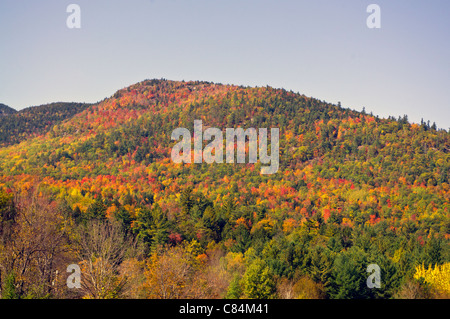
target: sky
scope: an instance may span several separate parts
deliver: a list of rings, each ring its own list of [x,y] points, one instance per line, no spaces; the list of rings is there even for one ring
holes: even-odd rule
[[[290,90],[359,111],[364,107],[367,112],[382,117],[408,115],[410,122],[430,121],[445,129],[450,129],[450,0],[313,0],[129,0],[125,1],[105,0],[0,0],[0,102],[19,110],[26,107],[59,101],[76,102],[96,102],[110,96],[120,89],[145,79],[164,78],[171,80],[201,80],[219,83],[252,86],[269,86]],[[65,12],[70,3],[80,6],[80,28],[68,28],[66,21],[71,13]],[[371,3],[380,7],[380,28],[368,28],[366,20],[372,14],[366,10]]]

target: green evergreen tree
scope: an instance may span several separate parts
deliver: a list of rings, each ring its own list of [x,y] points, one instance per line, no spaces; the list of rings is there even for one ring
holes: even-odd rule
[[[367,266],[371,263],[368,263],[366,254],[358,247],[355,246],[350,249],[339,254],[334,261],[329,292],[331,298],[336,299],[364,299],[373,297],[373,293],[367,286],[366,280],[369,275],[367,272]]]
[[[228,299],[238,299],[241,297],[242,293],[242,288],[241,277],[239,274],[235,274],[232,280],[229,285],[225,298]]]
[[[274,298],[276,290],[275,285],[274,277],[270,269],[262,260],[256,259],[249,265],[246,271],[243,276],[242,280],[243,286],[243,294],[246,298],[255,299],[265,299]]]
[[[427,243],[425,247],[425,254],[424,261],[423,261],[426,266],[432,265],[433,266],[437,264],[442,264],[442,248],[441,246],[442,240],[439,238],[432,237]]]
[[[134,231],[137,235],[138,239],[142,240],[148,249],[152,249],[167,242],[168,234],[169,222],[167,218],[167,214],[163,211],[159,205],[155,205],[152,209],[145,207],[139,209],[134,225]]]
[[[13,272],[11,272],[6,278],[3,289],[2,290],[2,299],[19,299],[19,295],[15,286],[15,276]]]
[[[329,249],[319,246],[316,248],[314,248],[309,252],[310,264],[308,268],[308,272],[313,280],[316,282],[321,283],[326,290],[331,284],[331,277],[333,269],[333,261],[332,253]]]
[[[104,215],[106,214],[107,206],[105,205],[101,194],[99,194],[95,200],[87,209],[84,218],[86,220],[96,219],[99,220],[103,220],[107,217]]]

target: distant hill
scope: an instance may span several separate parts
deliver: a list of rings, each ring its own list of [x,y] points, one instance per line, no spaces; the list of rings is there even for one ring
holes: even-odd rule
[[[0,103],[0,116],[2,116],[16,113],[17,111],[14,109],[4,104]]]
[[[6,143],[22,143],[0,148],[0,191],[21,193],[36,184],[50,192],[67,218],[81,225],[97,221],[113,220],[145,247],[148,269],[162,269],[185,259],[192,269],[207,266],[208,274],[225,274],[229,282],[214,295],[205,287],[203,296],[231,296],[235,298],[256,298],[273,296],[275,284],[280,294],[290,286],[301,299],[314,291],[328,298],[389,298],[410,293],[409,282],[420,265],[438,265],[450,262],[450,133],[426,124],[410,124],[406,118],[383,118],[352,110],[295,92],[268,87],[250,87],[195,81],[146,80],[125,88],[96,104],[58,103],[32,108],[0,118],[0,135]],[[214,127],[223,132],[228,128],[279,128],[279,170],[273,175],[261,175],[261,163],[173,163],[170,152],[177,142],[170,138],[175,128],[186,128],[192,133],[195,120],[202,120],[203,128]],[[382,288],[370,289],[367,285],[369,264],[379,265],[382,275]],[[181,285],[188,297],[191,288],[212,282],[190,271],[188,284]],[[147,286],[134,285],[148,297],[158,298],[155,280],[145,274]],[[169,256],[158,251],[185,247],[192,258],[172,256],[176,262],[168,262]],[[257,287],[267,295],[253,295],[253,282],[259,282]],[[15,240],[4,240],[4,246],[13,245]],[[262,273],[267,279],[258,280]]]
[[[30,107],[17,111],[5,105],[0,104],[0,114],[4,115],[0,117],[0,146],[4,146],[18,143],[33,136],[44,134],[56,124],[60,123],[87,108],[91,104],[79,103],[72,103],[58,102],[44,105]]]

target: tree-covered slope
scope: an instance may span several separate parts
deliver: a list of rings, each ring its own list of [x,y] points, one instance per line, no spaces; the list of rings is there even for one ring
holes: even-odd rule
[[[3,116],[16,113],[17,111],[14,109],[4,104],[0,103],[0,116]]]
[[[450,134],[427,125],[409,124],[406,118],[382,119],[282,89],[225,85],[203,82],[182,82],[162,80],[146,80],[116,92],[113,96],[78,113],[68,120],[52,126],[47,133],[0,150],[0,182],[6,191],[27,190],[38,184],[48,188],[56,200],[64,204],[64,211],[78,224],[95,220],[116,220],[144,245],[154,268],[160,258],[171,258],[181,252],[169,250],[161,255],[154,255],[160,246],[167,244],[178,247],[184,243],[199,243],[194,257],[212,261],[213,251],[220,249],[228,276],[227,283],[218,296],[251,297],[279,296],[288,283],[313,286],[319,296],[334,298],[375,297],[391,297],[405,290],[405,281],[413,276],[416,265],[449,263],[450,220],[449,203]],[[171,131],[182,126],[193,132],[194,120],[202,120],[203,127],[232,128],[280,128],[280,168],[276,174],[260,175],[261,163],[227,164],[174,164],[171,159],[171,150],[176,142],[171,140]],[[369,263],[378,263],[386,275],[383,289],[372,290],[365,286],[366,268]],[[272,284],[261,288],[267,295],[252,295],[253,273],[266,273]]]
[[[59,102],[30,107],[29,107],[19,111],[12,110],[15,112],[5,111],[0,118],[0,145],[3,146],[14,144],[37,135],[45,134],[55,125],[69,118],[87,108],[91,104],[81,103],[74,103]],[[2,111],[0,107],[0,115]]]

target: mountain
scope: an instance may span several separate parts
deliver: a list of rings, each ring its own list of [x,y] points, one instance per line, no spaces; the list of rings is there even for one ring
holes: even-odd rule
[[[40,133],[32,136],[28,130],[22,143],[0,148],[0,186],[7,192],[19,193],[38,187],[46,189],[68,219],[78,226],[95,221],[117,220],[124,231],[144,245],[148,264],[156,269],[177,255],[192,272],[184,278],[186,287],[196,278],[221,269],[225,272],[222,289],[209,287],[207,279],[201,284],[211,297],[282,297],[284,289],[294,289],[297,296],[340,298],[386,298],[407,294],[414,287],[425,293],[419,281],[410,284],[416,269],[421,264],[438,266],[450,262],[450,153],[450,136],[447,131],[408,122],[407,117],[382,119],[364,112],[358,112],[287,90],[268,87],[248,87],[197,81],[144,80],[118,91],[111,97],[92,105],[80,105],[73,116],[53,122],[39,121]],[[171,158],[172,149],[177,142],[170,138],[176,128],[185,128],[194,133],[194,120],[202,120],[203,130],[216,127],[223,133],[228,128],[279,128],[279,168],[275,174],[261,174],[262,163],[206,163],[176,164]],[[383,274],[382,289],[371,289],[366,286],[368,264],[379,264]],[[251,285],[264,285],[251,276],[261,273],[268,275],[266,286],[253,289]],[[178,293],[185,297],[200,296],[180,287]],[[156,289],[147,291],[148,297],[160,297]],[[147,285],[157,285],[150,271]],[[266,295],[259,295],[254,291],[266,291]],[[213,256],[222,256],[220,264]]]
[[[72,103],[59,102],[30,107],[23,109],[18,112],[14,110],[9,112],[5,112],[0,118],[0,145],[3,146],[18,143],[33,136],[43,134],[47,132],[55,125],[69,118],[87,108],[91,104],[81,103]]]
[[[3,116],[16,113],[17,111],[14,109],[4,104],[0,103],[0,117]]]

